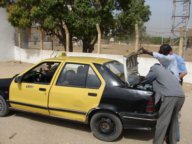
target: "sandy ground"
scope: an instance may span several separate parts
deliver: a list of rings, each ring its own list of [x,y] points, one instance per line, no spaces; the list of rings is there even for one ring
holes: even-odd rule
[[[11,112],[11,114],[6,117],[0,117],[0,144],[104,144],[105,142],[100,141],[95,138],[90,131],[89,126],[64,120],[50,118],[43,116],[37,116],[37,115],[20,112]],[[186,100],[181,112],[180,124],[181,126],[181,139],[180,144],[191,144],[192,140],[191,133],[192,135],[192,119],[191,121],[192,115],[192,85],[188,84],[184,84],[184,88],[186,96]],[[113,143],[120,144],[148,144],[152,143],[153,135],[154,133],[149,131],[145,131],[125,130],[121,138]],[[22,63],[14,62],[0,62],[0,77],[9,77],[21,72],[27,68],[31,66],[31,64]]]

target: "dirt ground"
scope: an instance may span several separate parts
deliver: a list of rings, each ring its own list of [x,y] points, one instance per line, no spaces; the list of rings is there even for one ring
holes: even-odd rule
[[[106,143],[96,139],[92,134],[88,126],[83,124],[58,119],[50,118],[43,116],[37,116],[37,115],[20,112],[11,112],[11,114],[5,117],[0,117],[0,144],[104,144]],[[191,144],[192,140],[191,133],[192,135],[192,122],[191,118],[192,114],[191,109],[192,111],[192,85],[185,83],[183,89],[184,87],[186,98],[184,105],[181,111],[180,125],[181,133],[181,140],[178,144]],[[124,130],[122,137],[118,140],[111,143],[120,144],[151,144],[152,142],[154,132],[150,131],[146,131]],[[21,72],[27,68],[31,66],[31,64],[14,62],[0,62],[0,78],[5,77],[9,77]]]

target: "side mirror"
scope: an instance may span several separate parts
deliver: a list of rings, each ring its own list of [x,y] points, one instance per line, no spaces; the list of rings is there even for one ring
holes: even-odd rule
[[[18,76],[20,77],[16,77],[14,80],[15,83],[21,83],[22,79],[22,76]]]

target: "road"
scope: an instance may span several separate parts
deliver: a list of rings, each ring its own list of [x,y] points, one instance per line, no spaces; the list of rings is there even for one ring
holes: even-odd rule
[[[104,144],[108,142],[103,142],[95,138],[92,134],[88,125],[86,125],[69,121],[42,116],[21,112],[11,112],[8,116],[0,118],[0,144]],[[192,85],[188,84],[184,84],[184,88],[186,95],[186,100],[181,112],[180,124],[181,128],[181,140],[178,144],[191,144],[192,140],[191,133],[192,135],[192,122],[191,118],[192,114]],[[154,132],[150,131],[145,131],[125,130],[123,133],[121,138],[116,141],[111,143],[118,144],[151,144],[153,138]],[[26,64],[14,62],[0,62],[0,66],[1,68],[0,73],[0,77],[9,76],[13,75],[22,71],[32,65],[30,64]]]

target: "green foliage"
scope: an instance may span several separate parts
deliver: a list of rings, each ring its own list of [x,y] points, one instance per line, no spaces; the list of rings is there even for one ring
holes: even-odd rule
[[[8,19],[11,23],[13,26],[21,28],[26,28],[31,26],[31,19],[29,17],[29,12],[28,12],[23,8],[20,7],[16,5],[11,5],[8,10],[10,13],[9,12],[9,17]]]
[[[144,5],[144,0],[118,0],[119,9],[118,9],[120,12],[118,16],[117,17],[117,33],[124,33],[130,34],[134,33],[134,27],[136,23],[138,23],[140,28],[141,27],[142,27],[144,23],[148,21],[151,14],[150,9],[149,11],[149,6]]]
[[[13,26],[20,28],[29,28],[32,26],[37,26],[41,28],[49,34],[57,36],[65,47],[65,32],[63,26],[64,22],[66,24],[69,30],[71,37],[76,36],[83,41],[83,51],[87,52],[91,52],[93,49],[97,39],[97,35],[96,24],[99,24],[103,35],[108,36],[112,34],[118,35],[127,34],[133,34],[134,30],[135,23],[137,23],[142,27],[144,22],[148,21],[150,13],[149,7],[144,5],[144,0],[82,0],[21,0],[17,0],[15,4],[13,4],[8,7],[9,15],[9,20]]]
[[[0,0],[0,7],[5,7],[8,3],[8,1],[6,0]]]

